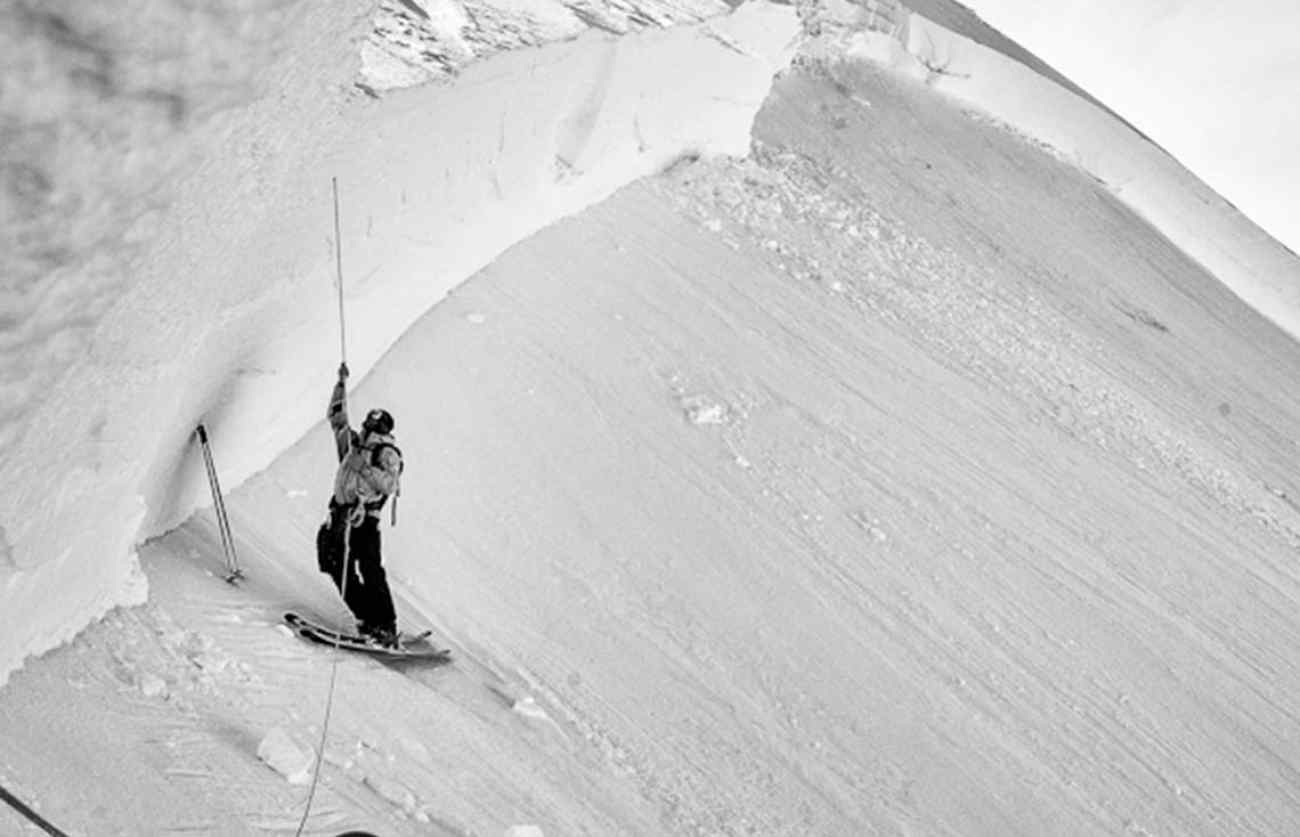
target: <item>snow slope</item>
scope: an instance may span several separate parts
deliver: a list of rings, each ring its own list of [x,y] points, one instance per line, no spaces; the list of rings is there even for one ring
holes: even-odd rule
[[[853,5],[830,2],[825,17],[840,24],[823,38],[825,51],[886,64],[1043,143],[1111,187],[1121,198],[1247,302],[1300,339],[1300,258],[1184,167],[1179,161],[1100,104],[1046,76],[1037,68],[1004,54],[993,39],[991,47],[915,12],[901,15],[893,31],[881,32],[861,28],[861,12]]]
[[[1300,21],[1295,4],[1282,0],[1248,0],[1227,4],[1204,0],[1173,0],[1157,3],[1105,2],[1070,0],[1048,4],[1022,0],[974,0],[969,4],[1002,31],[1051,60],[1062,71],[1132,119],[1212,187],[1293,250],[1300,250],[1300,223],[1296,219],[1293,183],[1300,180],[1300,165],[1292,152],[1300,135],[1300,112],[1292,105],[1300,61],[1293,44]]]
[[[405,625],[434,627],[459,655],[452,669],[403,672],[344,655],[310,833],[499,834],[531,825],[545,834],[1290,834],[1300,826],[1295,693],[1300,684],[1300,515],[1291,463],[1300,433],[1300,347],[1085,174],[918,84],[867,68],[804,69],[780,79],[756,120],[754,159],[686,162],[520,242],[429,312],[358,383],[353,404],[391,406],[409,463],[398,527],[383,534]],[[286,605],[340,620],[344,614],[310,553],[333,463],[320,426],[233,494],[230,511],[251,580],[240,590],[219,582],[219,546],[207,513],[143,548],[154,598],[18,672],[2,697],[0,779],[73,833],[292,833],[307,793],[256,760],[257,745],[275,728],[306,746],[319,735],[332,655],[275,627]],[[112,730],[116,748],[48,747],[52,724],[66,743]],[[52,699],[67,676],[79,681],[67,707]]]
[[[750,124],[798,26],[790,9],[758,2],[706,23],[616,37],[594,31],[543,48],[503,53],[463,69],[456,84],[397,91],[378,100],[353,86],[358,62],[352,41],[365,35],[367,5],[352,8],[270,2],[246,8],[157,7],[141,19],[160,23],[143,41],[131,40],[126,13],[14,7],[5,112],[19,139],[10,170],[24,173],[6,191],[5,215],[23,222],[12,227],[3,352],[4,415],[0,416],[0,607],[7,630],[0,651],[0,677],[28,656],[58,644],[114,605],[142,601],[145,591],[133,549],[139,541],[183,521],[207,493],[192,441],[199,421],[223,444],[223,479],[233,486],[287,447],[320,417],[316,386],[331,377],[339,353],[329,177],[341,181],[350,363],[361,373],[432,303],[510,244],[689,152],[744,152]],[[86,66],[101,72],[102,84],[87,83]]]

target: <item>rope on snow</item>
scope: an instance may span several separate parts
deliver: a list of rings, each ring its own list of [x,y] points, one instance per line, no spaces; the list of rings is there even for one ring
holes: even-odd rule
[[[296,832],[296,837],[301,837],[311,810],[319,780],[324,757],[336,686],[339,659],[342,655],[340,648],[341,630],[335,638],[330,678],[315,767],[303,814]],[[346,364],[346,350],[343,285],[338,187],[337,177],[332,177],[334,217],[335,247],[341,359]],[[347,581],[351,573],[350,543],[352,526],[349,519],[345,524],[344,550],[340,594],[346,604]]]

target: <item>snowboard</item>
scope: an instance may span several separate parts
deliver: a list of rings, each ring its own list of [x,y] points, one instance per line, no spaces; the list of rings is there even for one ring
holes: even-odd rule
[[[302,637],[318,644],[355,651],[390,660],[417,660],[437,664],[450,663],[452,654],[451,650],[436,648],[427,641],[432,631],[424,631],[415,635],[399,634],[399,646],[395,648],[376,645],[357,635],[337,631],[319,624],[297,613],[287,612],[283,617],[286,624]]]

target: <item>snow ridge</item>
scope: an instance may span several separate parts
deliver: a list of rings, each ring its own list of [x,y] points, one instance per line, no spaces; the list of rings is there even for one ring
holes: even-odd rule
[[[372,32],[363,45],[359,87],[377,96],[382,91],[453,79],[470,64],[499,53],[573,38],[587,31],[596,30],[617,35],[700,22],[726,13],[732,7],[720,0],[605,0],[402,0],[380,0]]]
[[[320,419],[319,380],[337,364],[338,336],[329,181],[337,173],[342,190],[349,360],[358,379],[413,321],[455,286],[516,241],[688,153],[745,153],[751,121],[798,31],[792,9],[753,3],[708,23],[613,37],[595,32],[538,49],[502,53],[463,69],[456,84],[398,91],[378,101],[356,89],[356,41],[369,25],[358,9],[269,1],[236,20],[179,6],[144,17],[162,22],[158,37],[210,45],[199,64],[175,66],[168,50],[136,50],[125,14],[48,12],[24,31],[45,33],[7,52],[33,90],[5,102],[7,118],[19,125],[27,184],[48,183],[43,193],[6,190],[5,216],[22,218],[4,252],[18,279],[5,292],[17,303],[2,336],[0,511],[7,559],[0,604],[14,630],[0,647],[0,677],[31,654],[57,645],[113,605],[138,602],[146,595],[132,549],[139,541],[177,524],[208,497],[192,434],[200,421],[209,426],[223,485],[232,490]],[[173,110],[151,105],[152,78],[183,79]],[[86,55],[97,57],[114,86],[83,84]],[[43,80],[51,72],[66,80],[66,96],[42,96]],[[141,120],[126,104],[138,100],[163,115]],[[241,32],[258,31],[244,53]],[[238,66],[233,82],[221,71]]]
[[[1292,472],[1300,349],[1084,174],[880,67],[856,64],[782,74],[754,121],[752,158],[690,157],[511,247],[408,330],[354,392],[358,402],[397,404],[410,464],[402,525],[384,536],[404,624],[429,624],[457,653],[454,667],[399,672],[366,657],[344,657],[312,830],[386,833],[595,834],[1123,833],[1295,833],[1297,752],[1275,734],[1297,726],[1291,695],[1300,683]],[[303,743],[318,740],[330,650],[287,635],[279,619],[285,604],[340,621],[346,613],[308,551],[331,465],[327,433],[319,424],[230,498],[249,578],[238,590],[218,580],[219,540],[207,513],[142,548],[154,596],[16,677],[5,708],[0,770],[67,827],[204,831],[291,830],[302,810]],[[572,184],[600,146],[598,113],[620,90],[583,75],[543,149],[547,175]],[[397,227],[348,239],[353,262],[382,270],[404,236],[433,235],[377,185],[364,195]],[[47,757],[41,731],[67,715],[76,759]],[[425,175],[404,170],[407,199],[416,203]],[[108,764],[120,784],[80,780]],[[375,713],[376,692],[403,711]],[[622,59],[605,51],[583,59],[604,66]]]
[[[1243,300],[1300,340],[1300,257],[1269,235],[1152,141],[1075,87],[1044,76],[1041,71],[915,12],[895,11],[886,15],[836,0],[819,7],[817,40],[807,52],[823,61],[863,60],[872,62],[919,81],[1008,126],[1012,130],[1051,147],[1058,155],[1100,180],[1162,233],[1204,266]]]

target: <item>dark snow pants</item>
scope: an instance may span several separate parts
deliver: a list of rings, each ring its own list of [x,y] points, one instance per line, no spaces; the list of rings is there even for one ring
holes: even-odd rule
[[[320,527],[317,536],[318,564],[322,572],[329,574],[344,596],[344,600],[356,619],[370,629],[395,627],[395,612],[391,593],[381,561],[381,542],[378,518],[368,515],[359,526],[351,527],[347,523],[348,509],[330,501],[330,519]],[[349,571],[346,586],[343,582],[345,556]]]

